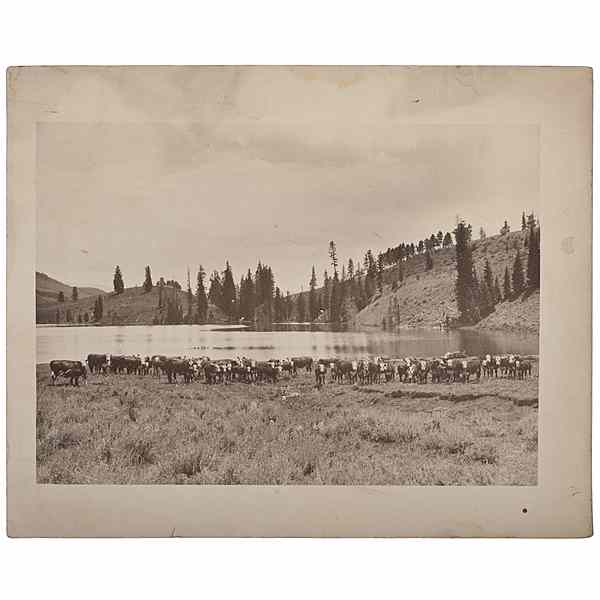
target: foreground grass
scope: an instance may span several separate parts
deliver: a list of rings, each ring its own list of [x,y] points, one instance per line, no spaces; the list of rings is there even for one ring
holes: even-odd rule
[[[153,378],[121,375],[92,376],[87,387],[51,386],[47,365],[37,367],[37,483],[176,484],[473,485],[536,485],[537,479],[537,377],[524,382],[503,380],[469,384],[417,385],[395,383],[359,388],[348,385],[328,385],[320,391],[314,388],[312,377],[304,374],[278,385],[249,385],[209,386],[200,383],[171,385]]]

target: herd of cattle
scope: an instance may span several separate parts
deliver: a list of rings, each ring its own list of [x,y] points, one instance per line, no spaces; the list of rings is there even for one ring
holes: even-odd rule
[[[281,360],[257,361],[245,358],[211,360],[207,357],[199,358],[156,356],[142,358],[138,355],[89,354],[86,361],[54,360],[50,362],[52,384],[59,377],[67,378],[72,385],[78,385],[80,377],[87,382],[87,371],[98,374],[126,374],[166,376],[169,383],[176,383],[180,376],[186,384],[195,381],[203,381],[208,384],[240,382],[249,383],[276,383],[283,373],[294,378],[300,369],[314,374],[318,387],[324,385],[329,377],[330,382],[370,384],[395,381],[414,383],[468,382],[474,379],[478,381],[483,376],[522,379],[532,375],[532,362],[515,354],[499,355],[487,355],[483,357],[468,357],[462,352],[450,352],[439,358],[392,358],[380,357],[358,360],[344,360],[336,358],[323,358],[315,360],[310,357],[294,357]]]

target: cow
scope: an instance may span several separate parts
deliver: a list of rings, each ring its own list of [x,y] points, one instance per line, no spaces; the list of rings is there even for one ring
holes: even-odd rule
[[[411,383],[417,383],[421,381],[421,365],[419,361],[415,361],[410,363],[408,367],[407,380]]]
[[[191,383],[193,375],[193,370],[188,359],[180,358],[176,358],[168,358],[164,364],[163,369],[166,374],[168,379],[168,383],[177,383],[177,375],[182,375],[185,383]]]
[[[447,380],[447,368],[443,361],[438,359],[436,359],[431,362],[430,370],[432,383],[441,383]]]
[[[448,379],[453,382],[462,381],[464,376],[464,369],[463,360],[456,358],[446,360]]]
[[[493,376],[498,377],[498,366],[496,362],[494,357],[488,354],[482,359],[482,363],[481,361],[483,375],[491,378]]]
[[[466,383],[468,383],[470,379],[471,375],[474,375],[479,382],[481,375],[481,360],[477,357],[471,357],[467,359],[462,361],[463,371],[463,376]]]
[[[88,367],[91,373],[106,373],[108,368],[108,356],[105,354],[88,354],[86,361]]]
[[[280,366],[282,371],[287,373],[291,376],[295,376],[297,372],[294,362],[290,359],[286,359],[282,361],[281,362]]]
[[[294,366],[294,370],[300,369],[304,368],[307,373],[312,373],[313,365],[313,358],[305,356],[300,357],[292,357],[291,360]]]
[[[151,369],[153,376],[160,378],[161,371],[163,371],[163,367],[165,362],[167,361],[167,357],[164,355],[153,355],[150,359]]]
[[[87,383],[87,371],[85,365],[82,361],[64,360],[52,360],[50,363],[52,385],[54,385],[58,377],[63,377],[70,380],[69,383],[74,386],[79,386],[79,380],[80,376],[84,379],[84,383]]]
[[[505,355],[501,355],[499,356],[495,356],[494,359],[496,366],[495,372],[500,374],[500,376],[505,376],[510,373],[509,357]]]
[[[319,388],[326,383],[325,382],[327,367],[327,363],[323,362],[319,360],[316,366],[315,370],[315,374],[316,384]]]
[[[276,383],[280,372],[279,368],[272,365],[273,364],[263,362],[259,362],[256,366],[256,378],[258,382]]]
[[[516,375],[519,379],[523,379],[527,376],[531,376],[532,370],[532,366],[530,361],[524,360],[515,360],[516,366]]]
[[[204,368],[205,382],[210,385],[222,382],[222,376],[221,367],[217,364],[210,362],[205,364]]]
[[[367,381],[371,384],[380,382],[380,368],[378,363],[369,361],[367,364]]]

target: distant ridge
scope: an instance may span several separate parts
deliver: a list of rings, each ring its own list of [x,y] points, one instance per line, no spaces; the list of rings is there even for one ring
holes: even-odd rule
[[[71,298],[73,286],[50,277],[44,273],[36,271],[36,305],[40,305],[57,303],[58,293],[62,291],[66,300]],[[81,287],[77,286],[79,298],[84,298],[92,296],[96,296],[106,294],[104,290],[93,287]]]

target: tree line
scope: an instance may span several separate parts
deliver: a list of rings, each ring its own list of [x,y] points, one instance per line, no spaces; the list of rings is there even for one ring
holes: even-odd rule
[[[456,274],[455,290],[460,324],[474,324],[494,311],[498,303],[515,299],[525,291],[538,289],[540,285],[540,236],[541,228],[533,213],[526,218],[523,212],[521,230],[527,232],[524,243],[528,250],[526,266],[523,262],[523,258],[518,248],[511,268],[506,264],[501,287],[497,274],[494,274],[487,258],[484,263],[483,273],[477,274],[472,255],[472,227],[460,219],[454,231],[456,246]],[[500,235],[506,235],[511,230],[506,220],[500,231]]]

